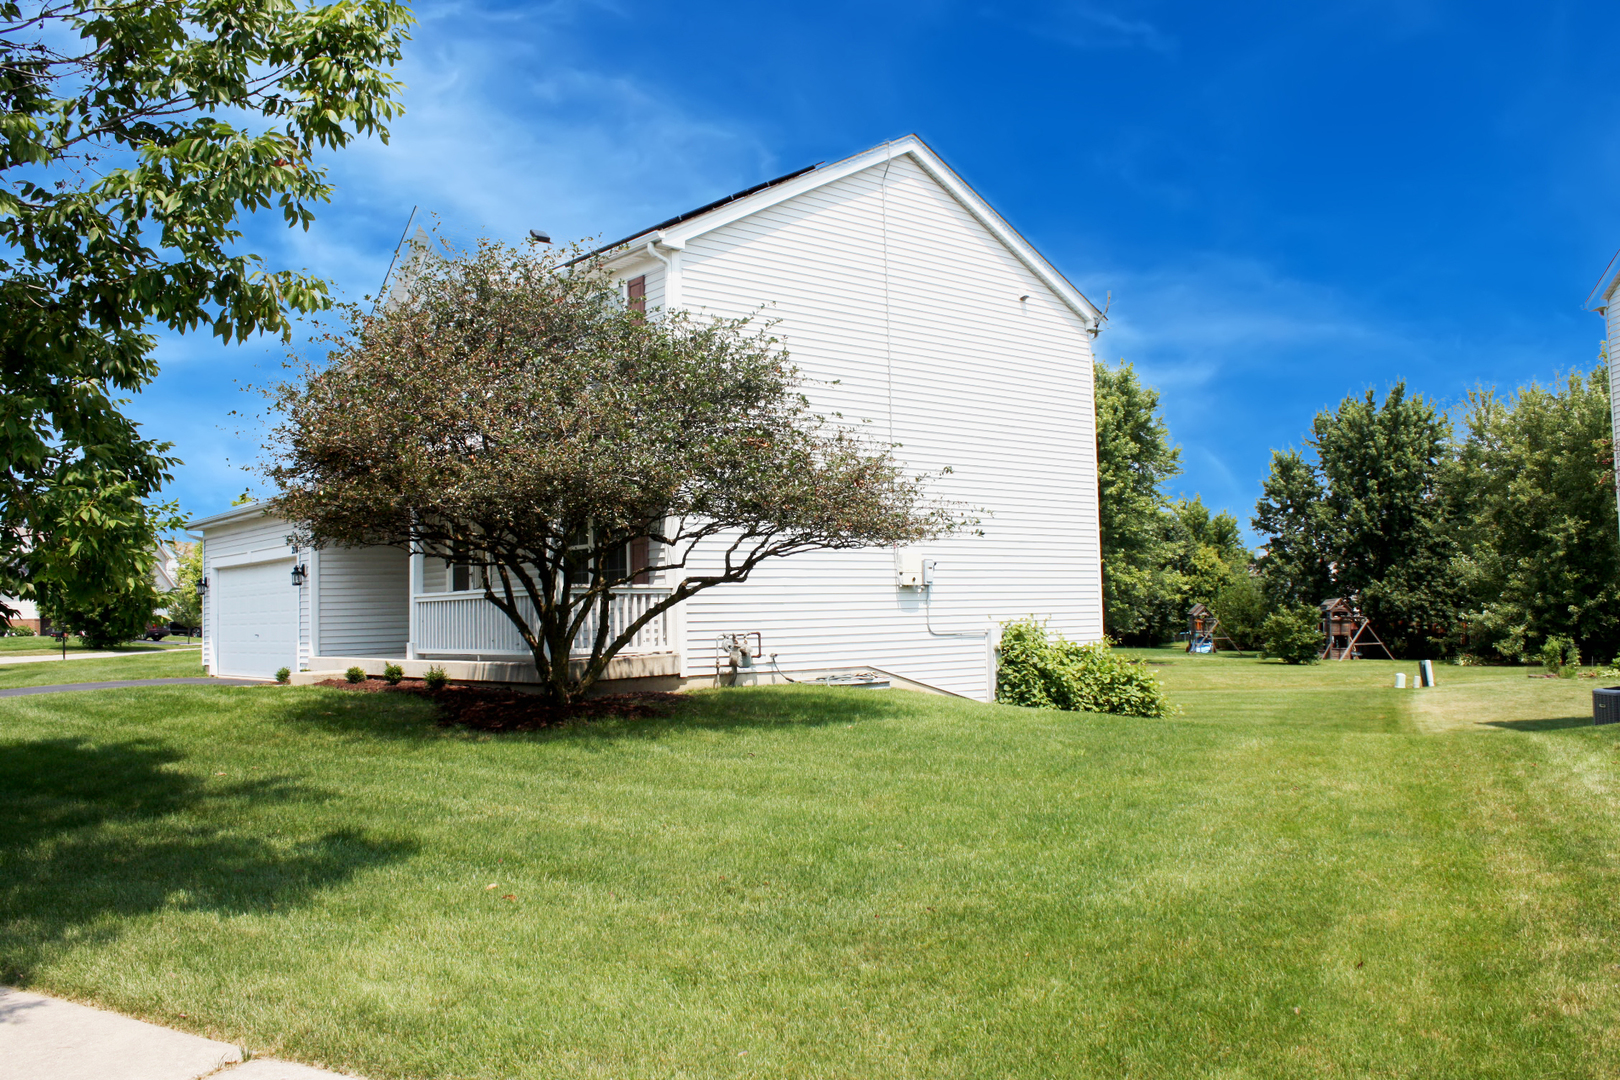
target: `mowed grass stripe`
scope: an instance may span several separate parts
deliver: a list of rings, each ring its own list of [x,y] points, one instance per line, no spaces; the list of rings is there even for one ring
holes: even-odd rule
[[[1,955],[7,977],[303,1060],[339,1065],[370,1076],[1607,1076],[1616,1004],[1609,992],[1611,874],[1594,857],[1613,847],[1613,739],[1607,731],[1472,729],[1425,735],[1376,665],[1291,669],[1239,660],[1172,657],[1163,674],[1185,713],[1167,722],[1039,713],[902,693],[772,688],[702,693],[677,717],[498,740],[437,728],[422,702],[314,689],[152,689],[0,703],[0,772],[10,821],[0,837]],[[1514,671],[1457,681],[1483,705]]]

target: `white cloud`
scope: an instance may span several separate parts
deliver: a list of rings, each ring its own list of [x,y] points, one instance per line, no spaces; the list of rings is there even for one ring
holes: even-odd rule
[[[1366,388],[1368,370],[1419,363],[1432,347],[1418,331],[1389,323],[1342,290],[1288,276],[1256,260],[1208,254],[1176,264],[1148,269],[1097,272],[1076,281],[1095,300],[1112,291],[1111,319],[1095,344],[1096,355],[1110,362],[1123,358],[1133,363],[1144,382],[1158,389],[1172,438],[1182,446],[1184,473],[1170,486],[1175,494],[1200,493],[1208,506],[1232,510],[1245,526],[1269,464],[1269,448],[1297,444],[1318,409]],[[1248,448],[1234,457],[1234,445]]]
[[[1318,363],[1302,367],[1298,358],[1312,355],[1320,362],[1375,351],[1385,356],[1416,355],[1422,346],[1411,334],[1381,323],[1344,293],[1326,286],[1290,278],[1258,262],[1210,254],[1177,265],[1141,271],[1108,271],[1085,276],[1080,287],[1092,297],[1112,293],[1110,319],[1096,346],[1100,357],[1129,359],[1168,392],[1205,387],[1218,378],[1266,372],[1274,379],[1314,381],[1322,372]]]
[[[1058,2],[1008,9],[992,8],[985,13],[1007,20],[1032,36],[1049,39],[1076,49],[1144,48],[1151,51],[1167,53],[1175,50],[1176,42],[1149,20],[1120,14],[1114,7],[1088,2],[1064,2]]]

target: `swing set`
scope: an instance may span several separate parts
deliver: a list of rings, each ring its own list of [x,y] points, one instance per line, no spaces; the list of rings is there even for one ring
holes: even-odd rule
[[[1220,631],[1219,620],[1203,603],[1197,603],[1189,610],[1186,651],[1190,653],[1201,653],[1205,654],[1217,652],[1222,642],[1232,651],[1241,651],[1229,637]]]
[[[1321,627],[1325,642],[1319,659],[1345,660],[1363,658],[1365,649],[1376,649],[1387,659],[1395,659],[1373,629],[1368,621],[1347,597],[1323,601],[1320,606],[1322,611]]]

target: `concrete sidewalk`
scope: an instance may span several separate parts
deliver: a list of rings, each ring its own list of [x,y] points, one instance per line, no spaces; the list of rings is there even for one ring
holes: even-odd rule
[[[177,685],[227,686],[261,686],[274,685],[273,680],[223,677],[179,677],[80,683],[50,684],[4,689],[0,689],[0,698],[67,692]]]
[[[193,1080],[215,1076],[228,1080],[335,1080],[346,1075],[273,1059],[247,1060],[239,1047],[135,1020],[119,1014],[0,986],[0,1075],[7,1080]]]
[[[97,652],[69,652],[65,656],[60,653],[16,656],[7,657],[0,654],[0,667],[17,664],[115,658],[152,655],[187,651],[193,649],[200,649],[200,645],[171,648],[156,648],[122,652],[101,651]]]

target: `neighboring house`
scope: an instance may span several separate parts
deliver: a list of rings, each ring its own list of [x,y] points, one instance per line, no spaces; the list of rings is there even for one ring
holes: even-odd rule
[[[153,565],[153,580],[155,589],[161,594],[175,589],[178,579],[178,556],[172,547],[159,541]],[[17,611],[17,615],[9,620],[9,625],[27,626],[36,632],[42,632],[48,629],[41,617],[34,601],[11,597],[0,597],[0,602],[6,607]]]
[[[607,674],[614,679],[703,680],[727,670],[730,638],[745,634],[762,643],[760,665],[798,680],[871,668],[907,684],[989,701],[994,695],[994,649],[1001,622],[1032,615],[1074,640],[1096,640],[1102,629],[1091,340],[1103,315],[921,142],[910,136],[833,164],[789,175],[662,223],[604,248],[633,305],[732,317],[764,310],[803,374],[812,404],[898,444],[908,467],[934,472],[951,467],[933,491],[984,512],[981,529],[911,549],[815,552],[765,563],[744,583],[709,589],[647,626]],[[215,674],[268,676],[278,668],[328,672],[400,659],[412,675],[437,662],[454,678],[533,679],[533,666],[515,633],[464,568],[387,547],[294,552],[286,524],[249,505],[193,523],[205,539],[204,661]],[[614,619],[631,616],[670,585],[658,579],[619,591]]]

